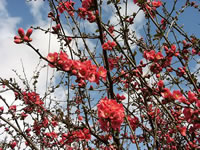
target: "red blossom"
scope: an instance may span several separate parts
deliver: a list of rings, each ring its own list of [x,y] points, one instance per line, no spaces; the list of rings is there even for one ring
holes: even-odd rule
[[[16,111],[16,105],[13,105],[9,107],[9,110],[14,111]]]
[[[17,143],[16,141],[12,141],[10,144],[10,147],[13,149],[16,147]]]
[[[177,126],[177,130],[178,129],[182,136],[186,136],[186,127],[183,127]]]
[[[151,2],[152,6],[154,7],[158,7],[162,6],[162,2],[158,0],[158,1],[155,0]]]
[[[133,131],[135,131],[139,124],[139,119],[137,117],[133,117],[133,118],[129,116],[128,115],[128,120],[130,124]]]
[[[164,83],[163,80],[159,80],[157,84],[159,88],[163,88],[164,87]]]
[[[4,107],[2,105],[0,108],[0,112],[1,114],[4,110]]]
[[[195,93],[194,93],[190,91],[188,93],[188,99],[190,103],[196,102],[198,100]]]
[[[113,41],[112,43],[109,39],[108,42],[103,44],[102,46],[103,50],[111,50],[116,46],[118,45]]]
[[[67,11],[68,12],[70,16],[74,16],[74,9],[73,5],[76,3],[71,0],[70,1],[62,2],[59,3],[58,10],[60,13],[64,13],[62,12]]]
[[[119,104],[115,101],[117,100],[112,100],[105,98],[103,100],[102,98],[97,106],[98,110],[98,112],[99,122],[101,126],[101,129],[105,131],[109,131],[110,126],[111,127],[115,130],[119,130],[121,125],[124,120],[124,109],[122,104]]]
[[[164,88],[162,92],[161,91],[161,96],[162,94],[163,98],[167,99],[171,99],[173,96],[169,89],[168,88]]]
[[[177,100],[178,100],[183,96],[181,92],[179,91],[181,90],[174,90],[173,93],[173,98]]]
[[[98,70],[98,74],[102,79],[106,80],[107,75],[107,71],[108,70],[104,69],[104,67],[100,66]]]

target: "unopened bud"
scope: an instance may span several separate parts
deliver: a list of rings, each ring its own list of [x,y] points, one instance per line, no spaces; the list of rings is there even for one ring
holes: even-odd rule
[[[30,27],[27,31],[26,36],[29,37],[30,37],[31,33],[32,34],[33,31]]]
[[[18,34],[21,35],[19,36],[23,38],[25,34],[23,28],[19,28],[18,30]]]

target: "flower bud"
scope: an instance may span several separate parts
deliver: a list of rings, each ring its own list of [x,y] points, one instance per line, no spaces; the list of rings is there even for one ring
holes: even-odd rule
[[[17,44],[23,43],[24,42],[20,39],[16,39],[13,41]]]
[[[22,39],[18,36],[15,36],[14,39]]]
[[[23,28],[19,28],[18,30],[18,34],[21,35],[19,36],[23,38],[25,34]]]
[[[27,31],[26,36],[29,37],[30,37],[31,33],[32,34],[33,31],[30,27]]]

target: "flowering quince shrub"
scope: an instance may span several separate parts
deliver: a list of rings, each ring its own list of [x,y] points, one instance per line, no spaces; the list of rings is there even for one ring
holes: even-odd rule
[[[24,77],[15,72],[19,80],[14,78],[6,79],[0,77],[0,97],[1,101],[0,110],[0,132],[3,138],[0,143],[0,149],[71,150],[92,150],[96,149],[103,150],[146,149],[188,150],[193,149],[200,149],[200,94],[199,73],[200,39],[194,34],[186,33],[177,20],[181,17],[185,10],[189,9],[197,13],[200,8],[197,3],[185,0],[179,3],[175,0],[170,1],[160,0],[135,0],[131,1],[113,0],[102,1],[92,0],[75,1],[71,0],[47,0],[51,11],[46,16],[52,21],[52,25],[48,30],[41,27],[32,27],[25,33],[23,28],[18,28],[18,34],[14,38],[15,44],[26,44],[47,65],[37,67],[29,82],[24,72]],[[31,39],[31,35],[34,30],[55,35],[57,38],[60,45],[54,53],[50,48],[46,57],[41,53],[39,45],[34,45],[35,39]],[[40,75],[43,68],[47,68],[55,73],[51,78],[44,79],[46,86],[46,91],[42,94],[38,86]],[[142,30],[134,31],[137,17],[145,16]],[[6,97],[7,92],[12,92],[14,99]],[[184,18],[189,25],[193,26],[194,22],[189,22]],[[113,17],[117,20],[113,21]]]

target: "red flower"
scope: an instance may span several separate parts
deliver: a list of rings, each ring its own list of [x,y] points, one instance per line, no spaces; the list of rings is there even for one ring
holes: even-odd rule
[[[1,114],[4,110],[4,107],[2,105],[0,108],[0,112]]]
[[[99,75],[95,72],[90,72],[88,77],[86,78],[91,82],[97,82],[95,83],[99,84]]]
[[[104,69],[104,67],[100,66],[98,70],[98,74],[102,79],[106,80],[107,75],[107,71],[108,70]]]
[[[186,136],[186,127],[181,127],[177,126],[177,128],[181,134],[182,136]]]
[[[153,7],[160,7],[162,4],[162,2],[160,1],[153,1],[151,2]]]
[[[155,59],[155,50],[147,51],[148,50],[144,51],[144,58],[148,59],[146,60],[151,60],[151,61]]]
[[[190,103],[196,102],[198,100],[195,94],[196,93],[194,93],[190,91],[188,93],[188,99]]]
[[[172,95],[169,89],[168,88],[164,88],[162,93],[161,94],[163,97],[168,99],[172,98]]]
[[[23,112],[21,114],[21,119],[24,120],[28,115]]]
[[[9,107],[9,110],[14,111],[16,111],[16,105],[13,105]]]
[[[159,88],[163,88],[164,84],[163,80],[159,80],[159,82],[157,84]]]
[[[123,95],[120,96],[118,93],[116,97],[118,101],[119,99],[121,101],[126,99],[127,98]]]
[[[185,117],[185,119],[189,122],[190,122],[192,118],[191,118],[194,112],[192,109],[188,108],[184,108],[183,113]]]
[[[109,48],[109,44],[108,43],[104,43],[102,46],[103,50],[108,50]]]
[[[161,52],[159,52],[155,54],[155,58],[156,60],[160,60],[164,58]]]
[[[174,90],[173,93],[173,98],[177,100],[178,100],[183,96],[181,92],[179,91],[181,90]]]
[[[135,131],[139,124],[139,119],[136,117],[130,118],[132,117],[128,116],[128,120],[130,124],[133,131]]]
[[[58,11],[61,13],[64,13],[62,12],[67,11],[68,12],[70,16],[74,16],[74,9],[73,5],[76,4],[74,2],[70,0],[70,1],[63,2],[59,3]]]
[[[102,98],[97,106],[98,110],[98,112],[99,122],[101,126],[102,130],[106,131],[110,131],[109,130],[110,127],[114,129],[115,130],[119,130],[121,125],[124,120],[124,109],[122,104],[118,104],[116,100],[112,100],[105,98],[103,100]]]
[[[10,144],[10,146],[13,150],[17,144],[17,142],[16,141],[12,141]]]
[[[103,50],[111,50],[116,46],[118,45],[113,41],[112,43],[109,39],[108,42],[103,44],[102,46]]]
[[[82,3],[82,7],[88,10],[89,10],[93,2],[93,0],[83,0]]]
[[[56,52],[52,53],[49,53],[47,57],[47,60],[52,63],[56,63],[58,59],[58,53]],[[55,66],[49,63],[49,66],[53,68],[55,67]]]

